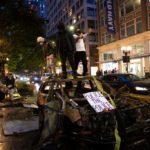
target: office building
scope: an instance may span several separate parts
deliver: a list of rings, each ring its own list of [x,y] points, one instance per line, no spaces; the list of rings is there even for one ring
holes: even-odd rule
[[[46,0],[25,0],[26,4],[30,7],[30,10],[36,11],[39,16],[45,18],[46,16]]]
[[[97,48],[96,50],[97,44],[97,32],[96,13],[96,0],[48,0],[46,1],[47,9],[47,18],[48,22],[47,27],[47,36],[50,37],[56,34],[57,30],[57,24],[60,22],[64,22],[65,25],[69,27],[69,26],[74,25],[74,26],[79,28],[83,31],[88,33],[88,29],[91,28],[93,29],[93,33],[86,38],[85,43],[87,51],[88,63],[89,73],[97,64],[95,63],[99,60],[96,60],[97,56]]]
[[[98,36],[99,42],[98,40],[99,62],[99,68],[103,70],[103,71],[107,70],[109,72],[115,68],[120,72],[128,72],[136,74],[140,76],[144,76],[146,72],[150,72],[150,15],[150,0],[98,0],[97,3],[98,30]],[[124,60],[124,55],[127,55],[131,58],[127,60],[129,61]]]

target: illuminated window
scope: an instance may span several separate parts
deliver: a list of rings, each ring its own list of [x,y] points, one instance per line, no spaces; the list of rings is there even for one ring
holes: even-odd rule
[[[126,10],[126,14],[127,14],[133,11],[134,10],[133,3],[132,1],[128,1],[126,4],[125,8]]]
[[[139,8],[141,5],[141,0],[135,0],[135,9]]]

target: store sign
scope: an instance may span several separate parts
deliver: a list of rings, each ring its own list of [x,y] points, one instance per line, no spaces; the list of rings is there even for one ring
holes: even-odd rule
[[[107,28],[108,32],[115,33],[114,16],[115,18],[114,13],[114,8],[113,4],[114,0],[105,0],[105,4],[106,14],[106,20]]]
[[[97,91],[95,92],[90,92],[83,94],[83,95],[87,101],[88,101],[91,106],[97,113],[101,112],[105,110],[111,110],[115,108],[109,103],[109,102],[103,95],[101,92]]]

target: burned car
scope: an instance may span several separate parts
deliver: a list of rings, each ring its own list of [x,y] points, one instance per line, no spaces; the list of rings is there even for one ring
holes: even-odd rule
[[[133,96],[125,95],[119,93],[119,95],[106,84],[100,82],[94,77],[83,77],[76,79],[50,79],[45,82],[41,86],[39,90],[37,102],[39,106],[41,130],[41,135],[36,149],[44,149],[53,148],[58,150],[61,149],[70,150],[75,149],[88,150],[105,149],[112,150],[131,149],[142,150],[144,144],[145,146],[145,150],[150,148],[149,142],[150,134],[150,104],[145,100],[140,100]],[[99,104],[100,100],[102,102]]]

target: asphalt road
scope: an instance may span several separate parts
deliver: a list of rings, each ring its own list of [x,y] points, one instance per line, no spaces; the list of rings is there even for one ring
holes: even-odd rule
[[[30,116],[31,117],[35,116],[35,115],[32,109],[20,107],[16,107],[12,106],[14,107],[0,107],[0,150],[33,150],[33,146],[37,143],[37,140],[39,136],[39,132],[38,130],[26,132],[25,133],[21,133],[17,134],[15,133],[12,135],[4,135],[4,131],[3,124],[7,122],[7,121],[22,120],[28,120]]]

